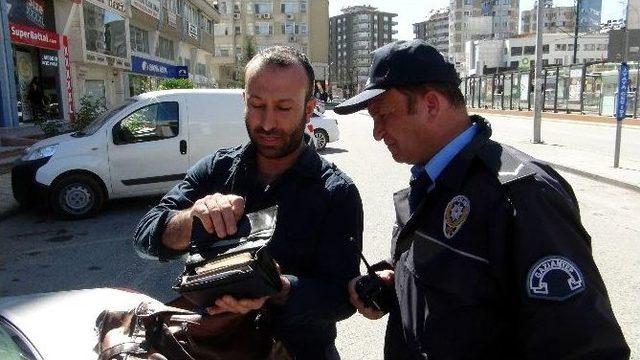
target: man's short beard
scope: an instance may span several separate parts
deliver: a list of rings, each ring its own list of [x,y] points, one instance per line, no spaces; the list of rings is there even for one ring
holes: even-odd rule
[[[258,153],[266,158],[275,159],[281,158],[291,154],[297,150],[302,144],[304,137],[304,131],[306,124],[306,120],[304,112],[300,120],[299,124],[286,139],[285,143],[278,147],[263,146],[257,141],[256,136],[257,134],[270,135],[275,135],[284,137],[286,134],[279,130],[265,131],[259,128],[259,127],[254,130],[249,127],[247,116],[245,114],[245,123],[250,140],[255,146]]]

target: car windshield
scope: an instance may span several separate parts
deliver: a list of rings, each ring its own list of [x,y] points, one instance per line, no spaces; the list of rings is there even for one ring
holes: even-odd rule
[[[34,351],[27,341],[18,330],[9,323],[3,319],[0,319],[0,358],[4,360],[34,360],[41,359],[35,355]]]
[[[132,98],[127,100],[119,105],[107,111],[100,115],[90,123],[84,128],[76,133],[76,135],[81,136],[86,136],[94,134],[110,117],[118,112],[127,106],[137,101],[135,98]]]

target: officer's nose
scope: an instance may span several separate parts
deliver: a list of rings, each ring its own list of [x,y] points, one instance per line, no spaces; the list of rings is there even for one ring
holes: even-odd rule
[[[373,137],[376,141],[379,141],[383,139],[384,135],[384,127],[381,121],[376,121],[374,118]]]

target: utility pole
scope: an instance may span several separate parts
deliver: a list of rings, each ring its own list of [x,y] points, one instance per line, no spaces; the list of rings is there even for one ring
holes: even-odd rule
[[[577,59],[578,41],[578,37],[580,18],[580,6],[581,0],[576,0],[576,9],[575,24],[574,37],[573,58],[573,64],[577,64]]]
[[[534,145],[542,142],[541,137],[541,121],[542,103],[544,95],[543,87],[542,68],[543,42],[543,26],[544,22],[543,15],[543,5],[541,0],[538,0],[537,13],[537,34],[536,45],[535,76],[534,99],[533,140]]]

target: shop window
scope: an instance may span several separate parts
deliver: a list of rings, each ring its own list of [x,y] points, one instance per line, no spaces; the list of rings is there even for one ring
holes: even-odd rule
[[[150,141],[161,140],[177,136],[179,132],[179,109],[178,102],[160,102],[142,108],[135,111],[115,125],[112,132],[114,144],[118,145]]]
[[[86,48],[87,50],[123,58],[127,58],[126,34],[125,19],[117,13],[103,9],[88,2],[83,3]]]
[[[148,31],[138,28],[134,26],[130,26],[130,34],[131,50],[145,53],[149,53],[149,36]]]

